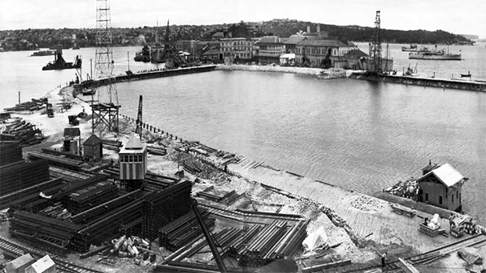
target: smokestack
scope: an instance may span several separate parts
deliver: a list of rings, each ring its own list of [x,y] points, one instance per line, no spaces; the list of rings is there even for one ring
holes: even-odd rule
[[[307,27],[307,33],[310,34],[311,33],[311,29],[309,24]]]
[[[318,33],[322,32],[320,30],[320,25],[317,25],[317,33]]]

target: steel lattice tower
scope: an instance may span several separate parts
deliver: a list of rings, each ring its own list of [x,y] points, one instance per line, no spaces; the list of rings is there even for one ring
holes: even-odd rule
[[[373,69],[374,72],[381,72],[382,68],[382,56],[381,51],[382,53],[381,40],[381,26],[380,11],[376,11],[375,24],[374,32],[373,33],[372,42],[370,48],[370,56],[373,61],[374,68]]]
[[[118,101],[118,97],[113,74],[114,63],[113,59],[112,44],[111,19],[109,0],[96,0],[97,4],[96,23],[97,21],[96,40],[95,71],[95,79],[102,82],[101,86],[96,88],[97,102],[92,101],[92,109],[93,115],[92,120],[93,134],[96,127],[100,130],[100,136],[105,129],[112,131],[118,132],[118,120],[119,122],[118,111],[120,107]]]

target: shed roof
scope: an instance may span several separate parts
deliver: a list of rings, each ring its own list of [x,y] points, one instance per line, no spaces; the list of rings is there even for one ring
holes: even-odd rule
[[[315,39],[317,40],[311,39],[306,39],[296,45],[301,46],[317,46],[336,47],[347,47],[347,45],[337,40],[331,40]]]
[[[350,50],[347,54],[346,52],[345,57],[354,58],[359,58],[363,57],[368,56],[367,54],[359,49],[354,49]]]
[[[464,180],[464,176],[455,169],[448,163],[445,163],[439,167],[434,169],[422,177],[426,177],[430,175],[433,175],[447,187],[451,187]]]
[[[97,136],[93,134],[93,135],[90,136],[84,143],[84,145],[94,146],[102,143],[102,140],[97,137]]]
[[[80,129],[76,127],[72,127],[74,128],[65,128],[64,131],[64,136],[72,136],[72,137],[76,136],[80,136]]]
[[[55,267],[55,263],[52,260],[49,255],[47,255],[38,260],[36,262],[29,266],[30,267],[33,269],[33,272],[37,272],[39,273],[44,272],[53,267]]]
[[[16,270],[24,266],[32,264],[34,262],[35,262],[34,258],[28,253],[27,253],[15,259],[8,263],[7,264],[7,268]]]

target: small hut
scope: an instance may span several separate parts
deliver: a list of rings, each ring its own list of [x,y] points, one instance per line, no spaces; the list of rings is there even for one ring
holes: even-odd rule
[[[95,135],[93,134],[83,143],[84,153],[84,157],[89,159],[98,160],[102,158],[103,157],[102,140]]]
[[[78,128],[65,128],[63,138],[64,136],[63,145],[63,151],[66,152],[79,155],[80,153],[81,140],[80,133],[80,129]]]
[[[56,267],[56,265],[50,257],[51,256],[46,255],[32,264],[26,268],[25,273],[55,273],[57,272]]]
[[[461,196],[462,186],[467,179],[450,165],[451,164],[446,163],[440,166],[429,164],[430,165],[421,170],[423,170],[424,175],[417,180],[419,191],[419,200],[423,202],[431,204],[446,209],[460,212],[462,209],[462,198]]]
[[[7,273],[18,273],[25,272],[25,269],[29,266],[35,262],[35,260],[31,255],[27,253],[7,263],[5,269]]]
[[[137,135],[132,132],[130,138],[127,142],[122,148],[119,153],[119,158],[120,180],[127,190],[134,190],[140,188],[143,184],[147,170],[147,145],[141,142]]]

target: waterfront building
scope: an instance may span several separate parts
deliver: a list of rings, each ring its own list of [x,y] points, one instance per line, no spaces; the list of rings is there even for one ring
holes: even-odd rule
[[[255,42],[258,40],[255,38],[247,38],[239,37],[237,38],[225,38],[220,40],[220,48],[226,63],[230,63],[242,61],[247,62],[251,61],[254,57],[255,53]]]
[[[203,60],[208,61],[215,63],[219,63],[223,61],[223,52],[218,49],[211,49],[201,54],[203,55],[202,58]]]
[[[146,144],[142,143],[136,134],[132,132],[131,136],[127,142],[122,148],[119,153],[119,169],[120,179],[122,186],[129,190],[139,189],[143,184],[147,170],[147,148]]]
[[[462,209],[462,200],[461,196],[462,186],[467,179],[449,164],[446,163],[440,166],[430,164],[422,169],[424,175],[418,179],[417,182],[419,190],[419,201],[434,205],[446,209],[460,212]]]
[[[259,62],[263,64],[269,64],[273,63],[278,64],[280,61],[280,56],[285,53],[285,46],[283,42],[279,37],[275,36],[264,36],[254,44],[258,46],[257,57]]]
[[[340,54],[346,54],[351,48],[347,45],[337,40],[310,39],[306,39],[296,45],[296,64],[305,66],[329,68],[334,66],[334,62],[339,61]]]
[[[81,139],[80,136],[80,129],[75,127],[76,128],[66,128],[64,129],[63,140],[63,151],[66,152],[74,154],[80,154]]]
[[[84,157],[88,159],[98,160],[102,158],[103,156],[102,141],[97,136],[93,134],[83,143]]]
[[[301,35],[291,35],[290,37],[283,42],[285,47],[285,53],[295,53],[296,51],[296,45],[304,40],[308,39],[309,37]]]
[[[349,50],[346,54],[342,55],[344,56],[339,56],[338,61],[337,63],[336,61],[334,67],[339,68],[361,70],[365,69],[365,63],[368,56],[366,53],[357,48]]]

